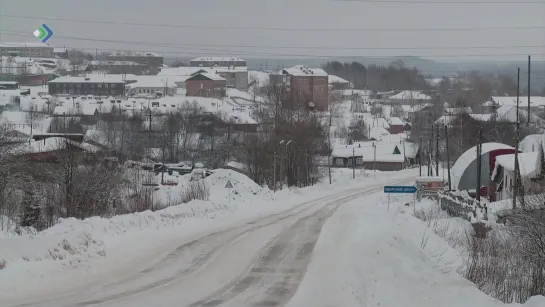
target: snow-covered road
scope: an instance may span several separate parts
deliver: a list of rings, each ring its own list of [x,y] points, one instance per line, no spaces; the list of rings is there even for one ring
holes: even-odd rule
[[[225,219],[196,221],[194,230],[180,226],[167,230],[142,229],[138,234],[123,234],[116,241],[120,247],[108,246],[109,258],[118,259],[113,262],[100,262],[102,271],[96,272],[66,268],[71,273],[57,280],[57,286],[44,284],[41,288],[16,289],[13,293],[1,292],[0,306],[104,306],[108,307],[181,306],[193,307],[208,306],[280,306],[291,307],[308,306],[331,307],[381,306],[460,307],[471,306],[492,307],[507,306],[483,293],[455,272],[456,261],[460,261],[460,255],[447,242],[430,231],[426,224],[412,215],[413,209],[404,205],[412,200],[412,195],[392,196],[390,209],[387,204],[387,196],[381,191],[384,185],[403,185],[415,179],[414,172],[406,171],[390,176],[369,178],[360,184],[348,185],[344,188],[293,203],[252,217]],[[130,257],[121,257],[120,249],[134,245],[139,240],[146,246]],[[545,297],[534,297],[524,307],[544,306]],[[10,285],[0,270],[0,285]],[[12,266],[19,268],[22,263],[15,262]]]
[[[156,256],[153,262],[145,263],[129,262],[131,266],[126,268],[129,272],[120,278],[110,275],[93,281],[85,287],[49,295],[42,297],[18,298],[8,302],[13,306],[215,306],[247,306],[251,305],[268,306],[283,306],[293,296],[305,274],[323,225],[339,206],[355,199],[359,199],[365,195],[379,192],[384,184],[380,183],[346,190],[340,193],[299,204],[287,210],[199,237],[183,242],[172,241],[167,252]],[[410,180],[411,176],[389,181],[393,184]]]

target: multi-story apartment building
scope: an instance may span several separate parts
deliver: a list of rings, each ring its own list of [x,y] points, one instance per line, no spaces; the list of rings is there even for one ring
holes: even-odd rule
[[[229,57],[199,57],[189,61],[190,66],[195,67],[212,67],[216,66],[219,67],[228,67],[232,66],[237,67],[246,67],[247,65],[245,60],[239,58]]]
[[[65,94],[78,95],[115,96],[120,96],[124,94],[126,82],[118,75],[115,77],[104,75],[93,75],[86,77],[77,77],[65,76],[49,81],[49,95],[61,95]]]
[[[289,87],[288,87],[291,99],[295,101],[303,101],[309,104],[310,107],[314,107],[318,110],[327,110],[328,108],[329,94],[328,75],[323,69],[309,68],[302,65],[298,65],[291,68],[285,69],[282,70],[282,74],[288,77],[284,80]]]
[[[13,55],[11,56],[34,57],[50,58],[54,57],[54,48],[46,45],[47,44],[33,42],[31,43],[21,43],[15,42],[13,43],[0,43],[0,55],[2,56]]]
[[[143,52],[121,51],[114,51],[116,52],[108,53],[104,54],[105,60],[112,61],[128,61],[135,62],[141,64],[155,67],[159,67],[163,65],[164,59],[162,55],[152,52]]]

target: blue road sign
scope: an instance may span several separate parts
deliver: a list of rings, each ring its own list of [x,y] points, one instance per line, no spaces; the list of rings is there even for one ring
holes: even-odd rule
[[[417,188],[414,186],[384,186],[384,193],[408,193],[410,194],[415,193],[417,192]]]

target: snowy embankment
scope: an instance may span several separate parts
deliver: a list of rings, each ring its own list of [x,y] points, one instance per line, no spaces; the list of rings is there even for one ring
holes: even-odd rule
[[[21,294],[28,290],[45,290],[49,286],[60,286],[68,281],[85,280],[93,275],[116,274],[116,267],[125,267],[133,261],[151,261],[163,252],[165,247],[173,240],[181,241],[203,235],[239,223],[243,223],[255,218],[288,209],[302,202],[333,194],[368,183],[386,182],[399,176],[399,172],[371,173],[356,170],[356,180],[352,179],[352,170],[338,169],[333,172],[333,186],[323,183],[310,187],[285,189],[274,193],[267,188],[261,187],[242,174],[228,170],[217,170],[203,181],[210,190],[209,201],[196,200],[154,212],[149,211],[106,218],[94,217],[82,221],[71,218],[62,220],[56,225],[35,235],[9,236],[5,232],[0,242],[0,258],[6,265],[0,272],[0,294],[9,292]],[[154,196],[175,200],[189,184],[189,176],[178,177],[178,185],[170,187],[162,186]],[[229,179],[234,187],[229,190],[225,186]]]
[[[307,269],[307,273],[294,297],[287,306],[341,306],[345,307],[368,306],[397,307],[401,306],[442,307],[455,307],[478,306],[482,307],[519,306],[519,304],[508,305],[494,299],[477,289],[475,285],[459,275],[456,271],[462,260],[460,252],[454,248],[443,238],[434,232],[433,225],[415,217],[412,196],[392,196],[389,211],[387,203],[387,196],[381,192],[344,204],[325,224],[314,250],[313,259]],[[545,306],[545,296],[536,296],[527,301],[523,306],[528,307]],[[467,221],[455,219],[450,222],[450,229],[467,227]],[[417,211],[432,204],[424,201]]]

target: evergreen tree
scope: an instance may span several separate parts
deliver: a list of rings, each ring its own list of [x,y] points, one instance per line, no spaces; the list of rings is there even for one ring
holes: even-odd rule
[[[41,216],[42,210],[38,199],[34,191],[30,188],[25,191],[23,197],[23,214],[21,222],[21,226],[26,227],[33,227],[40,231],[43,227]]]

